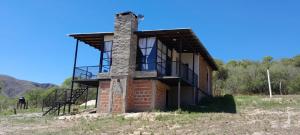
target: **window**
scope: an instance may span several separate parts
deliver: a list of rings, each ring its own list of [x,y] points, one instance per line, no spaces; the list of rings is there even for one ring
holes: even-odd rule
[[[104,43],[103,56],[101,72],[109,72],[111,67],[112,57],[111,58],[112,52],[112,41],[105,41]]]
[[[158,41],[157,48],[157,70],[162,74],[166,74],[166,69],[167,57],[166,59],[167,53],[168,48],[167,50],[167,48],[162,42]]]
[[[140,38],[139,41],[137,52],[137,70],[145,71],[154,70],[155,70],[155,66],[156,62],[155,63],[156,55],[156,38],[154,37],[150,37],[146,38]]]

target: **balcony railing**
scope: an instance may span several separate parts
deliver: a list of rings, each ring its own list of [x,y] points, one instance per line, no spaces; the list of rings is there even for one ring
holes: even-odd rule
[[[75,70],[75,76],[74,74],[75,80],[83,80],[96,79],[99,72],[99,66],[83,66],[81,67],[76,67]]]
[[[158,76],[162,77],[163,76],[170,76],[179,77],[190,84],[198,86],[198,75],[191,69],[186,65],[177,61],[168,61],[166,62],[160,62],[152,63],[144,64],[146,63],[141,64],[137,64],[137,71],[156,71],[158,72]]]

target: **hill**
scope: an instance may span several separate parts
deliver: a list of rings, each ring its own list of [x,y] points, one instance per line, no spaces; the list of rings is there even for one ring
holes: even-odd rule
[[[24,80],[17,79],[13,77],[6,75],[1,75],[0,73],[0,88],[1,88],[0,92],[1,92],[0,94],[2,94],[8,97],[14,97],[19,96],[30,90],[35,89],[45,89],[53,87],[57,86],[56,85],[49,83],[40,83]]]

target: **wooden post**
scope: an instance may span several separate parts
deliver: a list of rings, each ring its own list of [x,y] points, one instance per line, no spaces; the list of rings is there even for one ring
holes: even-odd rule
[[[268,79],[269,90],[270,98],[272,98],[272,92],[271,85],[270,76],[269,69],[267,69],[267,73]]]
[[[179,48],[180,46],[179,57],[179,73],[178,88],[178,109],[182,108],[181,107],[181,98],[180,100],[181,96],[181,76],[182,78],[181,71],[181,65],[182,67],[181,62],[182,47],[182,38],[180,38],[180,44]]]

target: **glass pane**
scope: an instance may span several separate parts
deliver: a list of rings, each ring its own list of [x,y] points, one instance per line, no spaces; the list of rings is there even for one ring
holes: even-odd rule
[[[110,66],[102,66],[102,72],[109,72],[110,70]]]
[[[143,56],[146,55],[146,49],[140,49],[142,53]]]
[[[164,44],[162,47],[163,47],[162,52],[166,54],[167,52],[167,48]]]
[[[166,55],[164,53],[162,56],[163,61],[164,60],[166,60]]]
[[[157,57],[157,62],[161,62],[161,58],[159,57]]]
[[[161,41],[158,40],[158,44],[157,45],[159,50],[162,50],[162,45]]]
[[[172,53],[172,52],[169,48],[168,51],[168,57],[170,57],[171,59]]]
[[[104,51],[111,51],[112,45],[112,41],[108,41],[104,42]]]
[[[111,52],[104,52],[103,54],[103,58],[106,59],[110,59],[111,57]]]
[[[145,38],[140,38],[139,41],[139,47],[142,48],[146,48],[147,39]]]
[[[161,57],[161,51],[158,50],[157,52],[157,56]]]
[[[154,37],[151,37],[147,38],[147,46],[148,48],[152,48],[154,46],[156,38]]]

